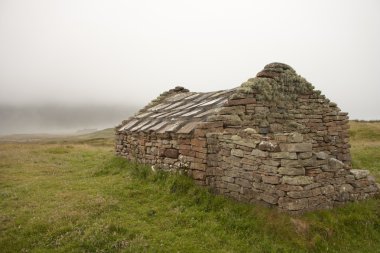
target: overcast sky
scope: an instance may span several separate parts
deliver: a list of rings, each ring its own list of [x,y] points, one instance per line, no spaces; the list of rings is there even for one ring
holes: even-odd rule
[[[231,88],[254,76],[268,63],[275,61],[287,63],[344,110],[350,113],[351,118],[362,119],[380,119],[380,0],[346,0],[288,1],[200,0],[183,1],[175,0],[146,1],[86,0],[0,0],[0,104],[126,104],[144,105],[162,92],[180,84],[193,91],[211,91]]]

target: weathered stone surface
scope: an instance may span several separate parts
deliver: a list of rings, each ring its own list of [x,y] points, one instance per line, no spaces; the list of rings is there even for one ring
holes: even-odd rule
[[[277,167],[279,167],[280,163],[281,162],[270,159],[266,159],[262,160],[262,163],[266,165]]]
[[[339,192],[341,193],[348,192],[352,192],[354,189],[355,188],[351,185],[349,184],[344,184],[339,187]]]
[[[256,99],[252,98],[243,98],[245,99],[241,99],[229,100],[228,103],[229,106],[239,105],[252,104],[256,103]]]
[[[264,183],[273,184],[279,184],[280,180],[281,179],[277,176],[268,176],[264,175],[262,176],[262,180]]]
[[[313,183],[313,178],[308,176],[293,176],[295,177],[288,176],[284,176],[282,179],[282,183],[292,185],[305,185]]]
[[[205,176],[205,172],[203,171],[193,170],[191,174],[191,175],[194,179],[203,180],[204,180]]]
[[[240,178],[236,178],[235,181],[236,184],[241,186],[244,187],[250,188],[251,186],[251,184],[249,180]]]
[[[321,190],[322,194],[326,195],[330,195],[334,193],[335,191],[334,187],[331,185],[326,185],[328,186],[321,187]]]
[[[260,165],[259,168],[260,171],[268,173],[277,173],[277,170],[278,168],[274,166],[266,165],[262,164],[264,165]]]
[[[298,143],[303,141],[303,135],[299,133],[295,132],[296,133],[291,133],[288,138],[289,141],[293,143]]]
[[[279,184],[278,187],[278,189],[285,192],[292,191],[303,191],[303,187],[301,186],[292,185],[284,184]]]
[[[277,204],[278,198],[278,196],[269,195],[269,194],[262,193],[261,195],[260,193],[260,198],[266,202],[270,204]]]
[[[235,181],[235,178],[227,176],[222,176],[221,179],[222,181],[232,183]]]
[[[241,140],[237,141],[234,141],[233,143],[238,145],[246,147],[255,148],[259,142],[254,140]]]
[[[355,179],[361,179],[367,177],[369,175],[369,171],[367,170],[351,169],[350,172],[352,174],[355,176]]]
[[[279,146],[280,146],[280,150],[284,152],[307,152],[312,151],[312,144],[310,143],[280,143]]]
[[[236,192],[240,192],[241,188],[242,187],[238,185],[233,183],[227,183],[227,190],[229,191]]]
[[[299,175],[305,175],[305,169],[302,167],[281,167],[278,169],[278,173],[282,175],[290,175],[294,176]]]
[[[179,152],[177,149],[166,149],[164,152],[164,156],[166,157],[175,159],[178,158]]]
[[[257,157],[266,157],[268,156],[268,152],[262,151],[257,149],[253,149],[255,150],[252,150],[251,155]]]
[[[232,135],[231,138],[231,140],[236,142],[237,141],[241,141],[242,139],[243,138],[237,135]]]
[[[321,189],[319,188],[315,188],[315,189],[299,191],[291,191],[287,192],[287,195],[292,198],[306,198],[316,196],[321,194]]]
[[[239,149],[232,149],[231,151],[231,155],[238,157],[243,157],[244,155],[244,151],[243,151]]]
[[[317,160],[318,159],[325,160],[329,158],[329,154],[328,154],[324,152],[320,152],[316,153]]]
[[[307,159],[312,157],[313,155],[313,153],[311,152],[301,152],[303,153],[299,153],[298,158],[301,159]]]
[[[328,164],[330,169],[334,170],[338,170],[343,168],[344,167],[344,163],[334,158],[330,158]]]
[[[223,121],[227,123],[225,124],[232,125],[237,125],[241,123],[241,120],[239,116],[237,115],[212,115],[208,117],[208,121]]]
[[[302,165],[300,160],[296,160],[282,159],[281,162],[281,166],[284,167],[301,167]]]
[[[296,153],[282,152],[273,152],[275,153],[270,153],[271,157],[277,159],[297,159],[297,155]]]

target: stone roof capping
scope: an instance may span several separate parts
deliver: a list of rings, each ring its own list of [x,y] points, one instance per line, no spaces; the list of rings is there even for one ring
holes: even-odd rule
[[[342,111],[303,77],[299,76],[293,68],[283,63],[272,63],[267,65],[257,75],[233,89],[206,93],[192,92],[179,86],[163,93],[140,111],[116,127],[116,154],[125,158],[149,165],[153,168],[187,173],[197,184],[213,188],[216,193],[228,196],[241,201],[252,203],[261,203],[278,208],[279,210],[295,214],[318,209],[331,208],[344,202],[361,200],[379,194],[379,186],[367,170],[352,169],[348,129],[348,114]]]

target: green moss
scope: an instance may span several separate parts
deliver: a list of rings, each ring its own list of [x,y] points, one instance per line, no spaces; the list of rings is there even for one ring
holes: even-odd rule
[[[285,67],[277,67],[277,65],[272,66],[268,64],[264,70],[274,72],[280,75],[273,78],[269,78],[261,77],[252,78],[242,84],[237,91],[236,94],[257,94],[256,98],[260,101],[263,101],[279,103],[291,101],[296,99],[298,95],[307,94],[313,93],[314,87],[304,78],[299,75],[289,66],[285,69]],[[321,93],[315,92],[319,95]]]

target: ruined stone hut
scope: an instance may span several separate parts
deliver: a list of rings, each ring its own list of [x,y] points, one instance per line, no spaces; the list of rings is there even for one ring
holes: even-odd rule
[[[124,121],[116,129],[116,154],[130,160],[151,165],[156,169],[177,170],[186,172],[199,184],[212,188],[216,193],[226,195],[238,200],[248,202],[262,202],[288,212],[298,212],[331,207],[342,202],[359,200],[375,195],[379,190],[374,178],[369,175],[368,171],[351,169],[348,116],[304,79],[289,66],[281,63],[273,63],[268,65],[253,78],[249,79],[238,87],[233,89],[206,93],[192,92],[182,87],[177,87],[162,94],[134,116]]]

